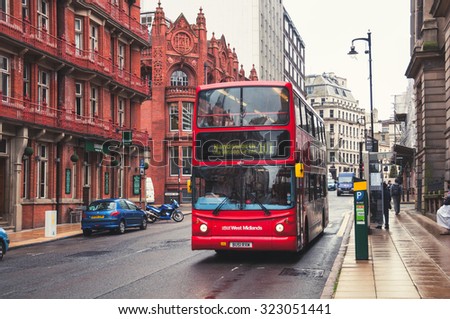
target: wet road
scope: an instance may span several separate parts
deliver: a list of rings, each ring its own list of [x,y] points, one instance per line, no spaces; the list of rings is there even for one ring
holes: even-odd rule
[[[330,224],[321,238],[314,243],[310,249],[295,257],[277,253],[234,254],[218,255],[210,251],[191,251],[190,246],[190,214],[181,223],[167,222],[158,222],[149,226],[146,231],[132,230],[123,235],[95,234],[89,238],[79,237],[11,250],[6,261],[0,264],[0,298],[132,298],[152,298],[156,299],[169,298],[181,299],[190,298],[319,298],[329,275],[342,240],[341,224],[352,207],[352,197],[338,199],[332,191],[330,198]]]

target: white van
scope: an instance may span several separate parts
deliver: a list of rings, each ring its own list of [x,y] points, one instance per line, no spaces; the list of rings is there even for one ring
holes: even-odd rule
[[[153,183],[151,178],[150,177],[146,177],[145,182],[145,200],[147,204],[151,204],[155,202],[154,189]]]

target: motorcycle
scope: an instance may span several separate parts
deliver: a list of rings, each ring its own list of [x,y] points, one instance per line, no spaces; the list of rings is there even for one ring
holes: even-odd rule
[[[164,204],[159,207],[155,207],[148,204],[146,206],[146,214],[148,223],[153,223],[157,220],[168,220],[172,219],[177,222],[181,222],[184,218],[184,214],[178,209],[180,206],[176,200],[172,199],[171,200],[170,204]]]

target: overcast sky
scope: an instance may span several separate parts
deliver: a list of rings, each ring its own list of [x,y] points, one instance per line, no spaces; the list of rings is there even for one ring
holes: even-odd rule
[[[379,0],[375,1],[353,0],[283,0],[284,5],[306,45],[306,74],[320,74],[324,72],[333,72],[342,77],[347,78],[349,88],[362,107],[369,111],[369,70],[368,55],[363,53],[367,47],[367,41],[355,41],[356,50],[360,53],[357,57],[347,55],[353,38],[366,38],[369,30],[372,34],[372,60],[373,96],[374,108],[379,109],[379,119],[387,119],[392,116],[394,95],[406,92],[408,81],[404,75],[410,59],[409,43],[410,31],[410,9],[408,0]],[[196,17],[201,6],[205,15],[209,39],[214,31],[218,39],[223,33],[231,46],[236,48],[237,55],[247,49],[235,46],[240,35],[227,29],[227,24],[239,22],[221,21],[220,13],[229,2],[217,0],[141,0],[142,11],[154,11],[160,1],[168,19],[175,20],[182,12],[191,24],[195,23]],[[251,67],[243,65],[247,75]]]

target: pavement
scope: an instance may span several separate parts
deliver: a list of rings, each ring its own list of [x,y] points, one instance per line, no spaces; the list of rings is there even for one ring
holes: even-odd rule
[[[441,234],[444,229],[437,225],[433,218],[416,211],[413,203],[408,204],[402,203],[399,216],[390,211],[389,229],[376,229],[374,224],[370,226],[370,234],[368,238],[368,248],[369,256],[367,260],[357,260],[355,254],[354,220],[351,218],[344,236],[340,251],[334,265],[321,298],[327,299],[450,299],[450,236]]]
[[[369,255],[367,260],[357,260],[355,256],[355,243],[353,214],[348,218],[341,247],[322,294],[321,299],[450,299],[450,235],[440,235],[443,229],[431,218],[416,211],[412,203],[408,204],[402,203],[400,215],[395,215],[391,209],[390,218],[390,229],[377,229],[371,225],[368,241],[368,251]],[[44,242],[82,235],[80,223],[57,225],[56,237],[45,237],[45,228],[40,228],[8,233],[11,249]],[[186,206],[182,212],[189,213]]]

